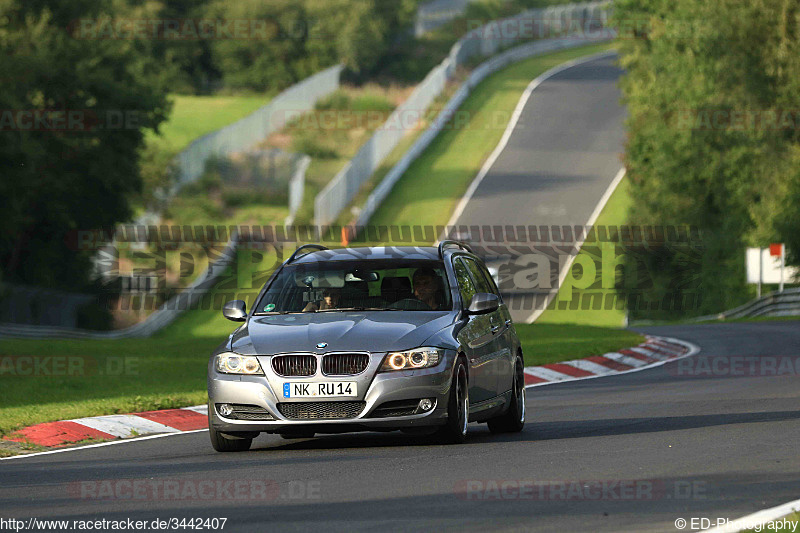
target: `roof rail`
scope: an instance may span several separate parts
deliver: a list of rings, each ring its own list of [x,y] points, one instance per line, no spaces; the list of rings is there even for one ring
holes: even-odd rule
[[[297,248],[294,252],[286,262],[288,264],[295,260],[298,256],[299,253],[305,250],[309,250],[305,253],[300,256],[305,255],[312,252],[314,250],[318,251],[330,249],[322,245],[316,244],[306,244]]]
[[[446,246],[455,246],[465,250],[471,253],[474,253],[470,246],[462,242],[453,240],[442,240],[438,246],[438,250],[440,258],[443,258],[444,253]]]

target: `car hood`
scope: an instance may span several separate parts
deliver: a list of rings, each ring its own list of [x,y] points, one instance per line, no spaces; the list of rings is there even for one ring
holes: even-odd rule
[[[243,354],[262,355],[291,352],[361,351],[380,352],[410,349],[421,346],[429,337],[454,322],[450,312],[376,311],[370,312],[335,312],[256,316],[252,317],[246,326],[236,331],[231,338],[232,351]],[[328,343],[324,348],[316,349],[317,343]]]

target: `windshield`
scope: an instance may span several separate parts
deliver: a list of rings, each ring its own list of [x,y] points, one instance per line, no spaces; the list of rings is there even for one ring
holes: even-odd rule
[[[359,310],[441,311],[453,309],[445,271],[442,262],[419,260],[394,260],[386,261],[335,261],[324,263],[306,263],[283,268],[256,306],[256,314],[334,312],[338,311]]]

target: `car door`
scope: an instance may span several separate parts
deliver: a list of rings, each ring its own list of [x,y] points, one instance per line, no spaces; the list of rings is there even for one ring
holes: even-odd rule
[[[513,376],[515,371],[516,355],[516,334],[510,312],[503,300],[496,283],[485,265],[479,264],[477,265],[486,280],[491,292],[498,296],[500,304],[497,310],[490,319],[492,328],[495,333],[496,348],[499,353],[497,358],[498,394],[505,392],[513,388]]]
[[[457,335],[457,339],[466,352],[469,368],[469,389],[470,403],[474,404],[482,402],[496,396],[496,382],[491,365],[491,358],[494,344],[494,336],[491,331],[489,315],[471,315],[467,317],[467,322]],[[453,261],[453,267],[456,277],[461,298],[462,309],[466,309],[471,301],[473,295],[477,292],[473,280],[463,259],[456,256]]]
[[[491,345],[487,359],[489,371],[494,378],[492,385],[494,392],[493,396],[497,396],[510,388],[508,361],[510,357],[510,351],[506,342],[504,342],[508,328],[504,314],[507,310],[500,299],[501,304],[498,309],[483,316],[488,319],[490,331],[492,335]],[[472,258],[463,258],[473,280],[476,291],[484,293],[497,294],[496,289],[484,267]]]

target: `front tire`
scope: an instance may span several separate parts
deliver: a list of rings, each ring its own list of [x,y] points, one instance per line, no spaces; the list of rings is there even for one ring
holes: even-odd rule
[[[245,437],[229,437],[222,433],[214,429],[211,419],[213,405],[209,404],[208,425],[209,433],[212,446],[217,452],[240,452],[249,450],[253,439]]]
[[[447,422],[435,434],[436,441],[447,444],[459,444],[465,442],[467,434],[467,429],[469,418],[469,401],[467,369],[463,358],[459,357],[455,365],[448,403],[448,411]]]
[[[515,372],[512,387],[512,395],[511,404],[506,412],[502,415],[488,420],[488,424],[489,430],[493,433],[512,433],[522,431],[525,423],[525,392],[524,373],[522,360],[518,357],[515,364]]]

